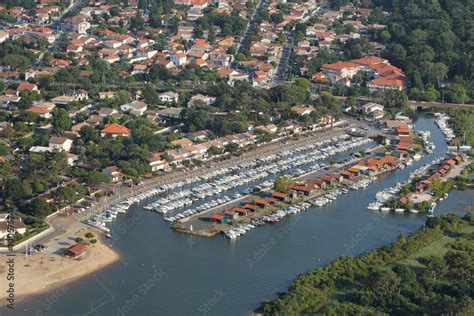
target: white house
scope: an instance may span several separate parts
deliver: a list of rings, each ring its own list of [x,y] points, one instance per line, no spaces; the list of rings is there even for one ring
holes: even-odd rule
[[[104,91],[106,92],[101,92],[97,93],[99,94],[99,99],[103,100],[106,99],[113,99],[115,95],[115,92],[111,91]]]
[[[377,120],[383,118],[385,115],[384,108],[382,105],[372,102],[370,102],[362,106],[362,108],[366,116],[370,119]]]
[[[88,29],[92,26],[90,24],[87,20],[87,18],[83,16],[77,15],[78,16],[71,17],[66,19],[65,21],[68,26],[75,32],[82,34],[86,34]]]
[[[179,99],[179,94],[171,91],[169,91],[159,94],[159,98],[161,102],[166,103],[177,103]]]
[[[74,154],[68,153],[66,155],[67,162],[69,166],[74,166],[79,159],[79,156]]]
[[[171,62],[176,66],[178,66],[182,65],[186,63],[187,59],[186,55],[182,52],[181,51],[177,51],[173,53],[172,53],[170,57]]]
[[[149,165],[153,173],[154,172],[161,170],[165,171],[169,169],[169,165],[167,161],[161,157],[162,156],[158,153],[154,153],[150,159],[149,161]]]
[[[13,220],[14,221],[9,222],[9,219],[8,221],[10,215],[5,213],[1,213],[0,216],[0,239],[5,240],[9,233],[9,225],[13,224],[14,231],[22,235],[26,233],[26,225],[22,222],[21,218]]]
[[[192,96],[187,105],[189,106],[187,107],[193,107],[200,104],[210,105],[215,102],[216,98],[214,97],[206,96],[201,94],[197,94],[197,95]]]
[[[65,137],[60,137],[52,136],[49,140],[49,148],[55,148],[69,152],[72,146],[73,142],[72,140]]]
[[[172,120],[179,119],[182,111],[184,109],[180,108],[164,108],[166,109],[159,110],[157,113],[157,115],[163,119],[170,119]]]
[[[141,101],[136,100],[129,103],[125,104],[120,107],[123,112],[125,112],[129,111],[129,112],[138,116],[142,116],[147,109],[147,105],[146,103]]]
[[[102,169],[102,173],[106,174],[110,178],[112,183],[116,183],[121,181],[123,178],[123,174],[119,171],[118,167],[114,166],[112,166]]]
[[[315,111],[315,108],[311,106],[294,106],[291,108],[292,112],[293,112],[300,116],[303,116],[308,115]]]
[[[322,65],[322,71],[332,82],[336,82],[342,78],[347,79],[352,79],[356,75],[358,71],[362,70],[362,66],[351,62],[337,62],[335,63]]]

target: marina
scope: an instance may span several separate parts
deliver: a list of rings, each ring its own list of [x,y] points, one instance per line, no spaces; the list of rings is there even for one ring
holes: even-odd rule
[[[395,240],[401,233],[409,234],[424,224],[426,217],[415,214],[400,214],[396,212],[370,212],[365,209],[381,188],[393,187],[402,179],[407,180],[411,173],[435,159],[445,157],[447,151],[441,131],[436,127],[433,117],[421,116],[414,124],[416,130],[430,130],[431,138],[436,146],[433,155],[426,155],[412,165],[381,176],[361,191],[355,190],[340,194],[338,198],[320,207],[311,206],[305,211],[301,210],[296,216],[286,216],[272,225],[264,225],[256,229],[247,226],[245,237],[230,243],[224,238],[202,238],[197,236],[175,233],[157,212],[143,210],[143,206],[152,203],[160,194],[150,195],[150,201],[133,202],[124,214],[119,214],[115,220],[107,224],[113,237],[106,241],[123,256],[120,262],[67,286],[61,295],[61,299],[52,304],[48,313],[55,315],[67,314],[72,315],[102,315],[117,314],[126,302],[138,298],[139,304],[133,304],[133,314],[147,314],[151,310],[159,310],[161,315],[187,315],[202,314],[205,310],[207,315],[230,315],[248,315],[265,300],[275,298],[275,292],[283,291],[297,275],[343,255],[356,255]],[[435,216],[448,211],[463,213],[472,202],[472,191],[454,191],[445,199],[437,204],[434,212]],[[55,293],[51,292],[29,298],[22,302],[22,307],[33,313],[42,311],[41,303]],[[144,296],[138,289],[155,277],[159,271],[160,275]],[[345,155],[339,154],[332,159],[345,159]],[[74,313],[71,309],[71,302],[76,302]],[[211,306],[206,303],[210,301],[217,302]],[[227,194],[234,194],[231,189]]]
[[[370,144],[373,140],[343,134],[332,139],[321,141],[294,149],[264,156],[229,168],[218,169],[200,176],[154,188],[111,207],[87,220],[86,223],[107,233],[111,232],[106,225],[115,219],[117,214],[126,212],[131,205],[153,197],[158,196],[156,200],[144,206],[144,209],[163,214],[165,221],[170,222],[181,220],[207,210],[228,204],[243,198],[253,192],[258,192],[268,189],[273,186],[273,180],[283,174],[293,177],[299,177],[306,173],[325,168],[328,163],[316,163],[337,154],[351,149],[355,149]],[[186,208],[192,205],[196,207]]]

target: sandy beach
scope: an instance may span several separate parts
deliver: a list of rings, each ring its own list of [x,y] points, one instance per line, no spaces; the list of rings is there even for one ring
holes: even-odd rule
[[[28,295],[35,294],[56,288],[74,280],[92,273],[118,260],[119,255],[99,239],[96,244],[87,245],[86,256],[79,260],[77,260],[60,255],[45,253],[38,253],[26,257],[22,254],[15,255],[15,299],[19,299]],[[4,254],[0,254],[0,298],[2,302],[1,306],[5,303],[7,282],[7,270],[6,263],[8,257]]]

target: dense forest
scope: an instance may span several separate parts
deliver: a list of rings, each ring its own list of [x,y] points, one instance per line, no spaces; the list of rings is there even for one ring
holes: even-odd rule
[[[462,218],[452,213],[438,217],[428,218],[424,226],[411,236],[402,236],[394,243],[374,250],[357,258],[343,257],[334,261],[328,265],[314,270],[307,274],[299,277],[290,287],[287,293],[281,294],[279,299],[263,304],[260,311],[269,315],[325,314],[333,315],[342,314],[378,315],[385,314],[420,315],[425,314],[430,315],[453,314],[466,315],[474,313],[474,214],[468,214]]]
[[[375,0],[370,3],[373,11],[367,20],[363,19],[363,23],[370,24],[376,23],[386,25],[387,28],[369,32],[370,37],[388,47],[382,55],[389,59],[391,63],[403,69],[409,78],[409,89],[408,93],[411,99],[428,101],[441,100],[453,103],[466,103],[474,98],[474,57],[472,53],[474,49],[474,6],[469,1],[453,0],[428,1],[424,0],[401,0],[397,1],[385,0]],[[359,53],[364,52],[366,46],[359,39],[349,48],[347,42],[343,49],[343,56],[327,52],[311,61],[308,67],[311,73],[318,69],[324,63],[330,63],[342,59],[357,58]],[[349,0],[330,0],[332,9],[338,9],[343,6],[349,4]]]
[[[431,93],[436,92],[437,96],[441,96],[445,91],[448,102],[457,103],[464,103],[474,97],[474,57],[472,53],[474,49],[474,25],[473,21],[474,9],[472,3],[461,0],[443,0],[439,1],[411,0],[392,1],[382,0],[373,1],[373,6],[381,6],[391,14],[386,17],[375,10],[372,15],[372,22],[380,22],[388,26],[388,34],[384,34],[385,43],[387,47],[386,55],[391,62],[405,70],[410,79],[411,87],[411,93],[414,97],[425,98],[424,94],[431,88]]]

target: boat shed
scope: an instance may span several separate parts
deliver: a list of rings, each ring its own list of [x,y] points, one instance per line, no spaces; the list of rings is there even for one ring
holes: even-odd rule
[[[258,197],[255,201],[256,205],[262,208],[265,208],[269,203],[270,202],[265,199],[259,198]]]
[[[86,248],[84,244],[76,244],[72,246],[71,246],[66,250],[65,255],[65,256],[70,257],[76,259],[83,257],[86,253]]]
[[[226,216],[219,214],[212,214],[210,218],[211,221],[214,222],[221,224],[225,224],[227,222],[228,218]]]

